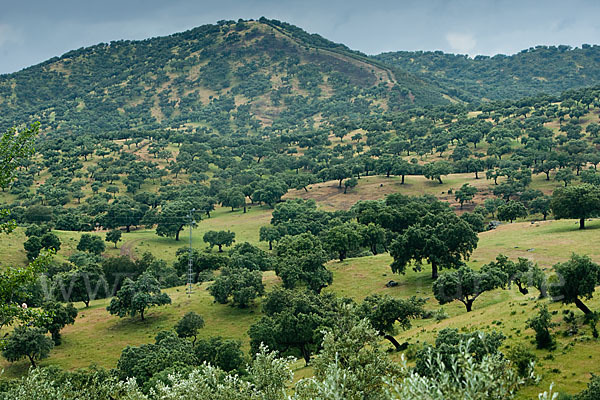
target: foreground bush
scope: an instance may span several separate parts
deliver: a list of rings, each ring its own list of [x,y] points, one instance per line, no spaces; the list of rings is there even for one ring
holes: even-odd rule
[[[378,333],[370,327],[366,319],[360,321],[347,312],[325,333],[322,349],[314,361],[316,377],[299,380],[292,395],[287,391],[294,377],[290,367],[294,359],[280,357],[262,345],[245,375],[231,374],[205,363],[191,370],[183,368],[158,379],[152,388],[142,391],[135,379],[120,381],[112,373],[101,370],[82,374],[61,372],[55,368],[31,370],[29,375],[11,384],[0,393],[0,400],[73,400],[77,399],[148,400],[305,400],[314,399],[375,400],[512,399],[522,385],[535,379],[532,368],[528,369],[527,376],[520,376],[510,361],[498,352],[489,352],[480,357],[473,356],[474,338],[459,342],[455,353],[445,358],[430,349],[424,360],[431,372],[427,377],[407,367],[405,362],[394,364],[380,347]],[[554,398],[546,394],[539,398]]]

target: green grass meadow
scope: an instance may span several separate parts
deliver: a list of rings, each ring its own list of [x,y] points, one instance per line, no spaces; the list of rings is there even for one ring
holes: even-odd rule
[[[485,293],[475,301],[472,313],[466,313],[462,303],[455,302],[442,307],[449,317],[439,322],[433,319],[416,320],[410,330],[397,332],[397,340],[415,345],[433,341],[440,328],[452,327],[463,331],[499,329],[507,336],[505,347],[521,342],[537,354],[537,372],[543,377],[539,385],[527,387],[520,393],[520,399],[533,398],[555,381],[557,390],[573,393],[585,388],[591,373],[600,374],[600,340],[592,338],[589,325],[582,325],[584,314],[576,310],[581,326],[576,336],[565,336],[566,327],[562,319],[562,310],[576,307],[537,299],[537,292],[533,287],[526,297],[514,289]],[[56,365],[66,369],[82,368],[95,364],[109,368],[114,367],[124,347],[152,342],[159,331],[171,329],[186,312],[195,311],[204,317],[207,326],[201,330],[200,337],[221,336],[240,340],[245,350],[249,350],[247,330],[260,316],[260,301],[248,309],[240,309],[215,303],[206,289],[211,283],[203,283],[188,297],[183,286],[165,290],[172,297],[173,305],[150,309],[145,320],[113,317],[105,311],[110,299],[95,300],[87,310],[79,303],[80,313],[75,324],[63,329],[63,341],[41,365]],[[538,263],[549,275],[553,264],[567,260],[573,252],[588,255],[596,262],[600,262],[600,220],[588,221],[585,230],[579,230],[577,220],[527,221],[501,225],[497,229],[479,234],[479,243],[468,264],[477,269],[501,253],[513,258],[526,257]],[[370,294],[379,293],[405,298],[413,295],[428,298],[427,308],[434,311],[440,308],[432,293],[429,266],[418,272],[408,269],[405,275],[393,274],[390,269],[391,257],[387,254],[380,255],[349,259],[342,262],[333,259],[328,265],[334,276],[333,284],[325,290],[360,301]],[[246,212],[219,207],[210,217],[199,222],[192,235],[194,248],[206,247],[201,238],[206,231],[228,229],[236,233],[236,242],[248,241],[267,250],[268,244],[258,241],[259,227],[269,223],[272,209],[254,206]],[[123,235],[117,249],[109,242],[105,256],[124,254],[136,257],[148,251],[159,258],[172,262],[179,247],[187,245],[187,230],[182,232],[179,240],[157,236],[152,229],[139,229]],[[536,313],[536,305],[547,302],[557,324],[553,331],[559,345],[553,352],[535,350],[533,331],[525,328],[526,320]],[[407,177],[407,185],[400,185],[397,178],[370,177],[362,179],[352,199],[375,197],[370,189],[390,185],[406,194],[417,194],[411,186],[411,180],[423,178]],[[5,264],[21,264],[26,260],[22,245],[26,237],[20,227],[14,234],[3,237],[0,254]],[[322,184],[309,189],[307,198],[315,198],[322,207],[339,207],[346,201],[342,194],[331,195],[337,188]],[[466,175],[452,177],[443,185],[424,180],[418,186],[427,193],[441,192],[475,180]],[[64,260],[74,251],[81,233],[57,231],[63,246],[56,257]],[[29,365],[27,361],[10,363],[1,358],[2,379],[17,377],[25,373]],[[268,289],[281,283],[273,272],[266,272],[263,277]],[[296,365],[296,378],[310,375],[311,370],[298,361]],[[585,302],[593,310],[600,310],[600,294]],[[392,279],[400,284],[389,289],[384,285]],[[391,356],[399,360],[400,353]],[[541,185],[547,181],[534,180]]]

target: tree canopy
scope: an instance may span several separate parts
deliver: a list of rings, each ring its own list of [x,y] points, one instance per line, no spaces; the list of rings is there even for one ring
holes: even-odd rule
[[[259,271],[252,271],[245,268],[237,268],[227,267],[222,270],[220,275],[215,280],[213,284],[209,287],[209,291],[216,301],[222,304],[225,304],[232,298],[234,305],[240,308],[245,308],[251,305],[254,299],[263,295],[265,291],[262,279],[262,273]]]
[[[43,304],[42,309],[47,312],[48,317],[44,322],[43,328],[47,329],[50,333],[55,346],[61,345],[61,336],[60,331],[67,325],[74,324],[79,311],[74,307],[72,303],[68,303],[66,306],[58,302],[50,301]]]
[[[550,207],[554,215],[557,219],[568,218],[572,218],[579,219],[580,230],[585,228],[585,219],[600,215],[600,187],[595,186],[588,184],[573,186],[558,189],[553,192]]]
[[[183,316],[178,322],[175,326],[175,331],[179,337],[185,338],[188,337],[194,338],[192,343],[194,346],[197,339],[198,330],[204,327],[205,323],[204,319],[198,314],[192,311],[190,311]]]
[[[223,245],[228,247],[232,245],[235,240],[235,232],[220,230],[222,231],[207,231],[203,236],[203,241],[210,245],[211,249],[217,245],[219,253],[223,252]]]
[[[276,289],[268,294],[263,303],[264,316],[256,323],[251,326],[248,332],[253,353],[263,344],[272,349],[284,352],[294,349],[298,351],[308,365],[311,356],[321,343],[320,329],[328,325],[333,317],[336,306],[334,298],[329,295],[318,295],[308,291],[304,292],[284,289]]]
[[[469,224],[452,212],[445,212],[436,215],[429,213],[424,216],[421,221],[408,227],[390,246],[390,254],[394,259],[391,265],[392,272],[403,273],[410,262],[414,261],[414,269],[419,271],[422,267],[422,261],[428,261],[432,267],[432,279],[437,279],[439,268],[456,268],[461,265],[462,260],[467,259],[478,244],[478,237]]]
[[[310,233],[304,233],[294,236],[285,236],[280,240],[275,249],[276,255],[276,274],[282,278],[284,288],[293,288],[300,283],[304,284],[310,289],[318,293],[325,287],[332,283],[333,279],[332,274],[324,265],[327,260],[326,254],[322,247],[320,240]]]
[[[505,274],[497,268],[491,267],[487,267],[483,268],[479,271],[475,271],[466,266],[462,266],[458,270],[454,271],[445,272],[434,282],[433,287],[434,296],[441,304],[445,304],[455,300],[462,302],[465,306],[467,312],[472,311],[473,302],[483,293],[503,286],[507,279]]]
[[[36,362],[48,357],[50,352],[53,347],[53,343],[51,339],[44,334],[45,332],[43,328],[35,328],[24,326],[17,326],[14,330],[8,337],[3,347],[2,354],[6,359],[12,362],[17,361],[23,358],[28,358],[32,367],[36,368]]]
[[[118,316],[122,318],[128,315],[134,317],[139,313],[141,319],[143,322],[145,311],[151,307],[165,305],[171,303],[171,298],[165,293],[161,292],[159,283],[155,277],[149,273],[143,273],[136,281],[126,278],[116,295],[111,301],[107,309],[110,314]]]
[[[423,307],[425,303],[425,299],[413,297],[405,300],[396,298],[386,295],[385,296],[374,294],[366,297],[364,301],[360,304],[357,311],[359,316],[368,319],[372,327],[378,331],[380,335],[391,342],[397,351],[401,351],[401,346],[394,337],[395,331],[395,324],[397,321],[403,329],[407,329],[411,327],[411,320],[421,317],[425,315],[425,311]]]
[[[556,275],[550,286],[550,293],[553,298],[566,304],[574,303],[577,307],[587,315],[593,312],[583,303],[582,299],[590,299],[593,295],[595,288],[600,282],[600,266],[592,261],[588,256],[573,254],[568,261],[554,265]]]

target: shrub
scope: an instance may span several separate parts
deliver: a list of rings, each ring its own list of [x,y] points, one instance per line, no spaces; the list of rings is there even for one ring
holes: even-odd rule
[[[509,360],[510,360],[520,376],[525,376],[529,375],[530,369],[533,369],[533,363],[535,362],[536,358],[535,354],[522,344],[517,344],[509,350],[507,355]]]
[[[527,326],[533,329],[536,333],[536,341],[538,349],[544,349],[553,348],[555,343],[552,337],[550,332],[550,328],[555,325],[551,321],[551,316],[546,305],[539,308],[540,309],[537,315],[531,318],[527,322]]]
[[[587,389],[581,392],[574,397],[574,400],[595,400],[600,399],[600,376],[593,375],[588,385]]]
[[[216,366],[225,371],[241,370],[245,364],[245,360],[244,355],[241,349],[241,342],[229,339],[224,339],[221,337],[212,337],[208,339],[200,339],[195,346],[194,350],[196,357],[200,363],[205,362],[209,363],[214,366]]]
[[[487,333],[477,331],[470,333],[459,333],[457,329],[447,328],[440,331],[436,339],[435,346],[426,345],[417,353],[415,371],[420,375],[429,377],[431,372],[430,367],[427,362],[431,354],[434,357],[440,357],[441,362],[449,366],[453,357],[458,353],[459,349],[458,347],[459,343],[470,341],[469,347],[476,361],[482,360],[485,355],[497,353],[500,346],[505,338],[504,334],[494,331]]]

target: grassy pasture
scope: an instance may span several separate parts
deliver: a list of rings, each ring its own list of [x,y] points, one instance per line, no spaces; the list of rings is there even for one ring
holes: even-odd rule
[[[262,206],[251,206],[245,214],[241,208],[232,212],[230,208],[219,207],[211,214],[211,218],[203,218],[192,231],[192,247],[197,248],[204,248],[209,246],[202,239],[204,233],[210,230],[230,230],[236,234],[235,243],[247,242],[268,250],[268,243],[259,242],[259,227],[270,223],[272,209]],[[133,256],[140,255],[147,251],[168,262],[175,260],[175,253],[181,246],[188,246],[189,230],[185,228],[180,234],[179,242],[172,238],[158,237],[153,229],[144,229],[122,234],[123,242],[119,242],[120,253]]]
[[[201,332],[202,337],[220,335],[241,340],[247,351],[248,347],[247,328],[260,317],[260,302],[248,309],[241,310],[225,305],[215,304],[206,290],[208,282],[196,288],[190,299],[182,286],[166,290],[173,299],[173,305],[151,309],[145,322],[111,316],[104,310],[109,301],[105,299],[94,301],[89,309],[81,308],[77,323],[65,328],[63,344],[52,351],[51,356],[41,365],[57,365],[69,369],[88,366],[93,363],[113,368],[124,346],[151,342],[159,330],[170,329],[185,312],[192,310],[202,314],[206,321],[206,326]],[[579,231],[574,220],[533,223],[526,222],[503,225],[493,231],[481,233],[479,246],[469,262],[475,268],[494,259],[499,252],[512,257],[527,256],[545,267],[567,259],[572,251],[588,255],[600,263],[600,234],[600,220],[589,222],[589,229]],[[472,313],[466,313],[462,304],[456,302],[443,307],[450,318],[437,322],[432,319],[415,321],[411,330],[397,332],[397,340],[417,344],[433,340],[437,331],[446,327],[453,327],[463,330],[495,328],[504,332],[507,346],[520,342],[533,349],[533,332],[525,327],[525,321],[536,312],[535,306],[539,303],[534,288],[529,296],[522,296],[515,288],[483,294],[476,302]],[[427,308],[433,310],[440,309],[431,292],[431,282],[426,265],[423,272],[407,271],[406,275],[393,275],[389,267],[391,259],[387,253],[375,256],[350,259],[343,262],[331,261],[329,267],[334,275],[334,284],[326,290],[359,300],[371,293],[385,293],[399,297],[420,296],[428,298]],[[561,314],[562,309],[575,309],[552,302],[549,310],[557,312],[553,320],[559,324],[554,330],[558,341],[558,349],[552,352],[535,350],[538,357],[538,370],[543,379],[538,386],[525,388],[521,398],[529,398],[555,381],[558,389],[573,392],[582,389],[589,378],[589,372],[600,373],[600,368],[590,356],[600,354],[600,342],[591,338],[588,325],[581,327],[579,335],[565,338],[562,334],[566,329]],[[29,366],[25,361],[11,364],[2,359],[0,367],[5,369],[5,377],[13,377],[24,373]],[[255,224],[263,218],[268,219],[268,211],[255,209],[247,213],[247,224]],[[268,287],[280,284],[278,279],[271,271],[264,274],[264,280]],[[298,378],[310,374],[310,368],[304,368],[300,362],[296,365]],[[595,310],[600,309],[600,295],[585,303]],[[388,288],[384,285],[391,278],[401,283],[396,287]],[[550,353],[554,359],[546,359]]]
[[[421,176],[405,176],[405,183],[401,185],[401,177],[392,176],[388,178],[378,175],[377,176],[362,176],[357,187],[348,190],[344,195],[344,189],[338,187],[338,181],[331,181],[310,185],[307,192],[303,190],[290,190],[284,198],[292,198],[313,199],[324,209],[331,210],[348,209],[359,200],[371,200],[384,198],[386,195],[399,192],[406,195],[418,195],[429,194],[451,203],[455,203],[453,194],[447,195],[449,189],[458,190],[464,183],[468,183],[476,187],[484,193],[488,191],[489,182],[482,178],[482,174],[478,180],[474,179],[474,174],[452,174],[442,178],[443,184],[429,180]]]
[[[331,181],[310,185],[308,191],[291,189],[283,199],[295,198],[314,199],[319,206],[327,210],[348,209],[359,200],[370,200],[383,198],[389,194],[398,192],[407,195],[417,195],[428,194],[448,203],[458,211],[459,205],[453,194],[448,194],[448,190],[457,191],[465,182],[479,189],[472,202],[464,204],[463,211],[472,211],[476,204],[482,204],[485,199],[492,196],[493,182],[485,179],[481,173],[479,179],[475,179],[472,173],[450,174],[443,178],[443,185],[422,176],[406,176],[404,185],[399,177],[371,176],[361,178],[358,186],[344,194],[337,181]],[[248,206],[248,212],[244,214],[242,209],[231,210],[225,207],[217,207],[210,218],[202,217],[192,234],[193,246],[197,248],[206,246],[201,237],[209,230],[230,230],[236,233],[236,242],[247,241],[266,250],[267,244],[258,241],[258,231],[260,226],[269,224],[272,210],[264,206]],[[173,261],[177,248],[187,245],[188,234],[187,229],[181,232],[180,239],[158,237],[153,229],[136,229],[124,234],[117,250],[112,243],[107,243],[106,256],[113,256],[121,254],[136,257],[147,251],[167,261]],[[4,265],[23,265],[27,260],[22,244],[26,239],[23,228],[19,228],[10,235],[1,235],[0,254]],[[62,245],[57,257],[66,260],[75,250],[82,232],[55,231],[61,240]],[[549,195],[560,183],[553,180],[547,181],[544,174],[533,176],[531,188],[540,190]],[[105,232],[91,232],[101,236],[104,240]]]
[[[520,342],[535,352],[537,359],[537,372],[543,378],[538,385],[525,388],[519,397],[528,400],[547,388],[554,381],[556,390],[572,393],[582,390],[586,385],[591,373],[600,374],[600,366],[596,360],[600,352],[600,341],[592,338],[589,326],[581,326],[579,334],[568,338],[562,334],[568,329],[562,318],[562,310],[574,310],[581,324],[584,315],[574,307],[537,299],[537,291],[532,288],[528,296],[523,296],[513,286],[512,290],[497,290],[481,295],[474,304],[473,312],[467,314],[462,303],[456,302],[442,306],[450,318],[437,322],[432,319],[415,321],[412,328],[406,331],[399,331],[396,337],[400,343],[407,341],[412,344],[432,343],[438,331],[447,327],[468,331],[477,329],[486,330],[494,329],[502,331],[507,337],[504,349]],[[526,222],[503,225],[492,231],[481,233],[479,245],[468,264],[476,268],[494,259],[499,252],[512,258],[527,257],[536,262],[550,274],[552,265],[567,260],[572,252],[589,255],[595,262],[600,262],[600,234],[600,219],[589,223],[589,229],[579,231],[575,220],[541,222],[534,225]],[[409,268],[404,276],[392,274],[389,265],[393,259],[387,254],[351,259],[342,262],[331,261],[330,268],[334,274],[334,282],[328,290],[359,300],[372,293],[379,293],[406,298],[414,295],[428,298],[427,309],[436,310],[441,308],[433,296],[428,268],[419,273]],[[525,328],[527,319],[537,312],[536,305],[547,303],[551,312],[555,313],[552,320],[558,325],[553,329],[558,345],[555,351],[537,350],[532,342],[535,336],[534,331]],[[600,293],[585,303],[593,310],[600,311]],[[392,279],[400,283],[397,287],[387,288],[385,283]],[[399,360],[401,355],[393,354]]]
[[[106,367],[114,367],[124,346],[150,343],[160,330],[169,329],[190,309],[203,315],[207,325],[201,332],[202,338],[217,335],[241,340],[245,350],[249,350],[247,332],[249,326],[260,317],[260,302],[244,310],[214,303],[206,289],[210,283],[204,283],[188,298],[183,287],[166,289],[173,301],[172,305],[149,310],[146,322],[110,316],[105,309],[110,300],[104,299],[93,301],[90,309],[81,308],[76,324],[63,330],[63,344],[53,350],[49,359],[43,361],[41,365],[57,365],[67,369],[86,367],[93,363]],[[502,225],[493,231],[481,233],[479,245],[468,264],[476,268],[492,260],[501,252],[511,258],[526,257],[536,262],[549,273],[551,265],[567,260],[572,252],[587,254],[600,263],[600,219],[588,222],[585,230],[578,230],[577,220],[522,222]],[[495,328],[504,332],[507,346],[520,342],[533,349],[533,331],[524,328],[526,320],[536,312],[535,306],[540,303],[533,288],[529,296],[524,296],[514,289],[485,293],[475,302],[473,312],[466,314],[463,304],[456,302],[443,307],[450,318],[437,322],[432,319],[415,321],[411,330],[397,332],[397,340],[417,345],[434,339],[436,332],[445,327],[453,327],[463,330]],[[372,293],[385,293],[399,297],[420,296],[428,298],[427,308],[433,310],[441,308],[432,295],[428,267],[419,273],[409,269],[405,275],[393,275],[389,267],[392,258],[387,254],[330,262],[329,267],[334,275],[334,284],[325,290],[360,300]],[[558,389],[573,393],[584,388],[590,373],[600,373],[592,355],[600,354],[600,342],[591,338],[589,326],[582,326],[578,335],[569,338],[561,335],[566,329],[561,313],[563,309],[575,309],[551,302],[550,310],[556,313],[554,320],[558,325],[554,330],[559,343],[556,351],[535,351],[538,357],[538,372],[543,376],[540,385],[523,389],[520,397],[529,399],[555,381]],[[335,181],[312,185],[308,192],[292,190],[286,197],[314,198],[325,209],[348,208],[360,199],[376,199],[397,191],[409,195],[428,193],[455,204],[453,196],[447,194],[448,189],[457,190],[465,181],[481,189],[475,203],[482,201],[489,191],[490,181],[483,179],[475,180],[472,174],[454,174],[444,178],[444,184],[410,176],[402,186],[398,177],[387,178],[379,176],[363,177],[358,186],[344,195]],[[270,223],[271,209],[254,206],[245,213],[227,208],[217,208],[210,218],[203,219],[193,231],[193,247],[205,247],[201,236],[208,230],[228,229],[236,232],[236,242],[247,241],[266,249],[267,245],[258,241],[258,227]],[[187,244],[187,230],[181,233],[179,243],[172,238],[159,238],[153,230],[140,229],[124,234],[117,250],[108,242],[106,255],[126,254],[136,257],[147,251],[169,262],[173,261],[176,249]],[[14,234],[3,237],[0,254],[6,264],[20,264],[26,260],[22,244],[26,237],[20,227]],[[66,259],[75,249],[81,233],[56,231],[63,243],[57,258]],[[3,378],[16,377],[26,372],[29,364],[24,361],[11,364],[1,359],[0,368],[5,370]],[[549,193],[557,185],[554,181],[546,182],[543,176],[534,176],[533,186]],[[266,272],[263,278],[269,289],[280,282],[273,272]],[[297,379],[312,373],[299,362],[295,366]],[[593,310],[600,310],[600,295],[585,303]],[[400,283],[397,287],[387,288],[384,283],[392,279]],[[472,209],[473,205],[467,205],[464,209]],[[104,238],[104,231],[96,233]],[[399,360],[399,353],[391,356]],[[575,311],[581,320],[581,312]]]
[[[493,197],[494,181],[485,179],[485,173],[479,173],[479,179],[475,179],[474,173],[456,173],[442,177],[443,184],[427,179],[421,175],[416,176],[410,175],[405,176],[405,183],[401,185],[401,177],[393,176],[388,178],[382,175],[362,176],[357,187],[350,189],[344,195],[344,188],[339,188],[339,181],[330,181],[309,185],[306,191],[302,189],[298,190],[291,189],[283,198],[291,198],[313,199],[324,209],[331,210],[348,209],[359,200],[370,200],[381,199],[390,194],[399,192],[405,195],[416,196],[427,194],[432,195],[443,201],[448,201],[453,208],[458,209],[460,204],[455,200],[454,192],[466,183],[477,188],[478,192],[471,203],[464,203],[464,210],[472,210],[476,204],[481,204],[487,197]],[[554,189],[563,185],[554,180],[551,172],[551,180],[547,182],[545,174],[533,175],[530,188],[540,190],[545,194],[550,195]],[[502,182],[505,178],[499,178],[498,183]],[[452,194],[448,194],[448,190],[452,190]]]

